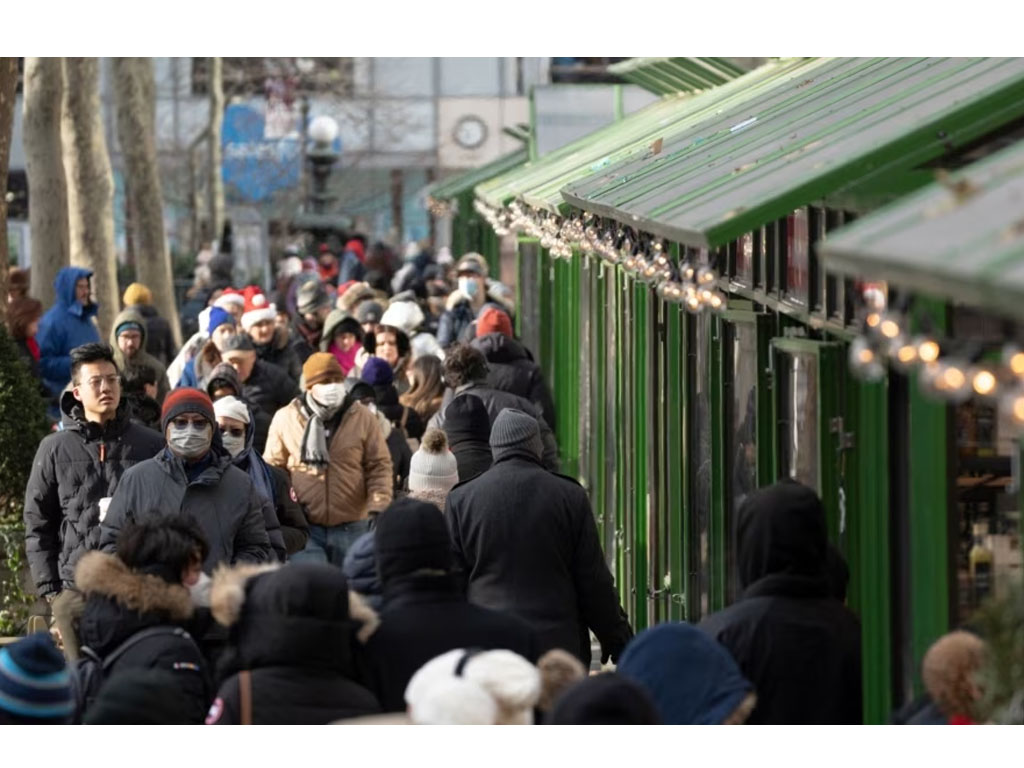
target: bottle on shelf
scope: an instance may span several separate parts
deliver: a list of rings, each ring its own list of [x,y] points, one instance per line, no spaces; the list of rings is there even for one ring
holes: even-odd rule
[[[978,607],[992,594],[993,560],[993,552],[985,546],[984,539],[988,532],[988,523],[980,522],[973,525],[973,545],[969,554],[969,567],[972,603],[974,608]]]

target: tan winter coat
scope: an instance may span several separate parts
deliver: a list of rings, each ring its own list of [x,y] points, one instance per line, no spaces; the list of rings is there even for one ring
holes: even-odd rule
[[[301,445],[308,419],[302,410],[302,399],[298,398],[277,412],[271,422],[264,457],[268,464],[283,468],[289,472],[293,489],[300,504],[304,505],[310,524],[333,526],[366,518],[369,510],[384,510],[392,500],[392,464],[387,446],[376,419],[371,412],[359,403],[353,403],[343,417],[339,427],[329,438],[330,463],[325,471],[319,472],[301,462]]]

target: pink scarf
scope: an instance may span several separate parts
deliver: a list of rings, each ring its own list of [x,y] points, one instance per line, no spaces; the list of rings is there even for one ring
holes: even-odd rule
[[[355,364],[356,357],[361,349],[361,344],[357,341],[348,352],[343,352],[333,341],[328,349],[335,357],[341,366],[343,373],[347,376]]]

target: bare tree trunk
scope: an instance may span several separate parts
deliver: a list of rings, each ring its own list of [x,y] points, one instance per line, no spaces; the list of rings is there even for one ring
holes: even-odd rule
[[[53,304],[55,299],[54,281],[58,271],[69,263],[69,232],[66,182],[62,158],[61,122],[63,79],[61,58],[26,57],[24,65],[24,109],[22,134],[26,153],[29,196],[29,216],[31,232],[31,293],[47,307]]]
[[[157,309],[170,324],[175,344],[181,346],[181,333],[173,286],[173,275],[164,231],[163,204],[157,158],[155,128],[155,88],[152,61],[148,58],[115,58],[113,66],[117,107],[117,130],[133,200],[137,223],[136,273],[138,280],[151,289]]]
[[[208,136],[205,129],[193,140],[188,149],[189,175],[189,195],[191,219],[191,227],[190,250],[193,256],[199,252],[209,238],[205,236],[203,225],[203,208],[201,190],[202,185],[200,180],[202,164],[199,155],[199,151]]]
[[[208,61],[209,108],[210,112],[208,129],[209,153],[209,184],[208,193],[209,217],[214,239],[221,237],[225,215],[224,187],[222,173],[222,126],[224,109],[223,70],[221,57],[211,57]]]
[[[5,323],[7,312],[8,271],[7,202],[6,195],[10,152],[13,128],[13,122],[18,72],[16,57],[0,57],[0,323]]]
[[[67,180],[71,264],[93,270],[93,293],[99,306],[98,322],[101,338],[106,338],[120,307],[114,239],[113,204],[114,187],[111,166],[104,135],[99,94],[99,58],[65,58],[63,71],[65,83],[62,124],[63,153]]]

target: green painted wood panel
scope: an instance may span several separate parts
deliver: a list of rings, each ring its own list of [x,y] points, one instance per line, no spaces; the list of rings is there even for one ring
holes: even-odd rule
[[[567,203],[694,247],[716,247],[853,182],[917,166],[1024,114],[1024,59],[889,58],[885,59],[820,59],[806,65],[803,80],[781,77],[745,90],[745,97],[666,136],[661,153],[629,158],[562,189]]]

